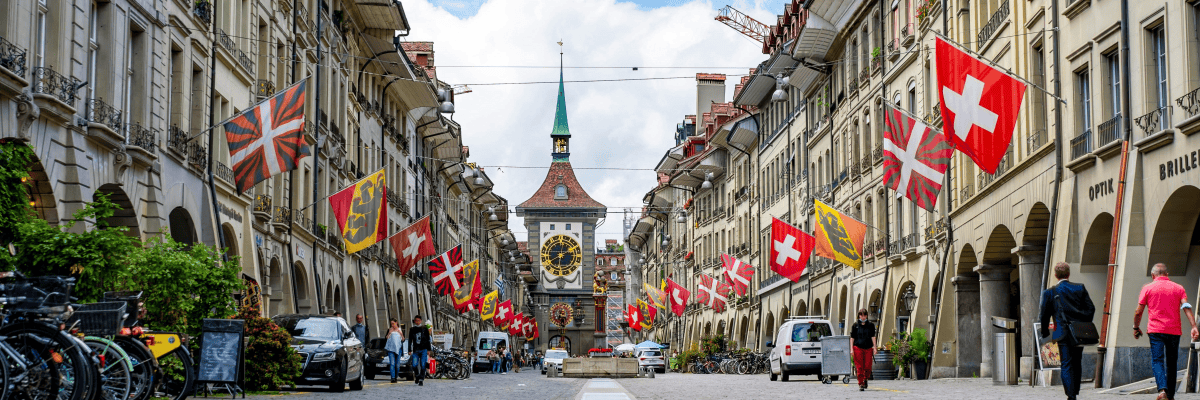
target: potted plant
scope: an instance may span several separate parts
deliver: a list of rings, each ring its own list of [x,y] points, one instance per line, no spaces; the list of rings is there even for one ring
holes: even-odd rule
[[[906,366],[911,363],[913,356],[911,346],[906,333],[893,334],[892,339],[888,342],[887,347],[890,351],[892,356],[893,365],[897,367],[898,371],[897,379],[905,377]]]
[[[912,369],[914,377],[919,380],[927,379],[926,376],[930,354],[931,344],[927,338],[925,329],[914,329],[908,340],[912,358]]]

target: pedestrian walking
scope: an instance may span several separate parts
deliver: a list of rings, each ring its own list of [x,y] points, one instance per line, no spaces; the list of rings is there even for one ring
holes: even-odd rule
[[[422,316],[414,316],[413,323],[414,326],[409,330],[409,340],[411,349],[410,353],[414,370],[414,380],[417,385],[423,386],[423,382],[428,370],[428,352],[432,349],[431,335],[428,327],[423,324]]]
[[[385,349],[388,353],[390,375],[391,377],[391,383],[396,383],[400,360],[403,355],[403,332],[396,319],[392,318],[389,321],[389,328],[386,340]]]
[[[499,373],[500,366],[499,361],[499,356],[494,348],[489,350],[486,355],[487,359],[491,362],[491,373],[494,374]]]
[[[1134,338],[1139,339],[1142,334],[1140,324],[1143,311],[1149,307],[1149,318],[1147,324],[1147,331],[1151,347],[1151,362],[1159,394],[1156,399],[1161,400],[1166,399],[1173,400],[1176,387],[1180,334],[1182,334],[1181,328],[1180,311],[1184,309],[1191,326],[1190,335],[1193,341],[1200,337],[1194,312],[1187,300],[1186,290],[1181,285],[1170,281],[1166,264],[1158,263],[1151,268],[1152,282],[1143,286],[1139,298],[1139,305],[1134,314]]]
[[[507,371],[511,369],[512,367],[511,363],[512,359],[512,355],[510,350],[506,347],[502,349],[502,375],[507,374]]]
[[[513,364],[514,370],[513,368],[514,373],[519,373],[521,366],[522,362],[521,355],[521,351],[519,348],[515,350],[514,349],[512,359],[513,357]]]
[[[1068,400],[1074,400],[1079,393],[1081,378],[1081,364],[1083,345],[1088,343],[1080,343],[1086,339],[1077,336],[1084,335],[1086,331],[1095,332],[1093,321],[1095,307],[1084,285],[1080,283],[1069,282],[1070,266],[1064,262],[1059,262],[1054,267],[1054,275],[1058,282],[1054,286],[1043,291],[1039,316],[1040,328],[1038,333],[1043,337],[1048,337],[1047,341],[1057,343],[1061,359],[1061,373],[1064,391]],[[1051,317],[1055,328],[1052,334],[1049,329]]]
[[[369,333],[365,324],[364,323],[364,317],[360,314],[356,314],[356,324],[351,328],[356,337],[364,344],[369,343]]]
[[[853,360],[855,367],[855,371],[860,391],[864,391],[868,386],[868,381],[872,373],[872,367],[874,351],[877,345],[876,328],[874,324],[868,320],[868,311],[864,308],[858,311],[857,316],[857,320],[851,329],[852,349]]]

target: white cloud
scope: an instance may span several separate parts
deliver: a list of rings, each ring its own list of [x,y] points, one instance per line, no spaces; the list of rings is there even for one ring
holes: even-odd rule
[[[700,71],[742,75],[765,58],[759,45],[713,19],[718,7],[710,2],[695,1],[671,7],[644,9],[633,3],[604,0],[541,1],[529,0],[490,1],[482,4],[474,15],[461,19],[437,5],[424,0],[403,2],[413,29],[406,41],[433,41],[439,79],[452,84],[504,82],[557,81],[558,69],[454,68],[450,66],[513,65],[558,65],[558,40],[563,40],[566,66],[674,66],[711,68],[661,69],[566,69],[566,80],[693,76]],[[675,124],[696,111],[695,79],[593,83],[566,83],[566,93],[572,140],[571,161],[584,188],[594,198],[609,207],[609,220],[598,230],[597,243],[607,239],[622,239],[621,208],[641,206],[641,197],[656,184],[653,171],[579,170],[594,167],[652,168],[673,143]],[[550,162],[550,133],[553,122],[557,84],[472,86],[473,93],[457,96],[455,120],[463,125],[464,144],[471,147],[471,160],[485,166],[548,166]],[[495,190],[514,206],[529,198],[543,180],[546,169],[487,168],[489,176],[496,183]],[[770,9],[742,4],[739,8],[767,23],[782,9],[782,2],[769,2]],[[522,239],[525,232],[522,220],[514,216],[509,227]],[[727,80],[726,100],[730,99],[738,77]],[[710,67],[736,67],[740,69],[714,69]]]

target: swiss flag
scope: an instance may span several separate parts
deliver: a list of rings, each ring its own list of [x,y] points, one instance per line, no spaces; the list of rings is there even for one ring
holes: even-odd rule
[[[495,314],[493,318],[494,326],[501,327],[507,326],[508,322],[512,315],[512,309],[511,300],[506,300],[498,305],[497,306]]]
[[[748,264],[741,262],[739,259],[724,253],[721,257],[723,262],[723,273],[728,283],[739,296],[744,296],[750,284],[750,280],[754,272],[754,268]]]
[[[400,274],[405,275],[422,258],[436,254],[435,246],[431,232],[428,215],[388,238],[392,248],[395,252]]]
[[[771,233],[770,266],[771,270],[797,283],[807,264],[815,245],[815,238],[797,228],[774,217],[772,224]]]
[[[529,338],[536,336],[535,329],[536,331],[536,321],[534,316],[531,315],[526,317],[523,326],[523,336]]]
[[[514,337],[523,336],[524,330],[523,326],[525,321],[523,313],[518,313],[512,317],[512,322],[509,328],[509,334]]]
[[[536,320],[531,318],[528,324],[526,324],[530,326],[529,330],[529,334],[527,336],[528,339],[537,339],[540,335],[538,325]]]
[[[936,41],[936,65],[938,80],[941,112],[944,120],[944,133],[957,148],[969,157],[984,171],[994,174],[1010,145],[1026,86],[1023,82],[973,57],[939,37]]]
[[[630,304],[627,309],[626,314],[627,320],[629,327],[635,331],[641,331],[641,315],[640,311],[636,305]]]
[[[731,289],[729,285],[719,279],[715,279],[708,275],[700,275],[701,281],[697,293],[697,302],[708,306],[718,312],[724,311]]]
[[[671,312],[678,316],[682,316],[686,309],[687,300],[690,296],[690,293],[687,289],[668,278],[667,281],[667,295]]]

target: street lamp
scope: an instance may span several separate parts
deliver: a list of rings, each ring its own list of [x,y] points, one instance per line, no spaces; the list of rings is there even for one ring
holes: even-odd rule
[[[704,181],[701,186],[701,189],[711,189],[713,186],[711,179],[713,178],[713,174],[710,172],[706,172]]]
[[[916,304],[917,296],[914,292],[913,286],[909,286],[906,291],[902,296],[901,299],[905,305],[906,313],[912,313],[914,310]]]
[[[687,214],[685,209],[678,214],[677,221],[679,223],[685,223],[687,222],[686,217],[687,219]]]
[[[474,170],[472,169],[468,166],[464,164],[463,167],[462,177],[464,180],[472,178],[475,176]]]
[[[491,221],[496,221],[499,219],[498,218],[495,212],[495,208],[493,207],[489,207],[488,210],[490,214],[489,219]],[[506,246],[507,242],[505,239],[504,243]]]
[[[776,88],[772,95],[771,102],[781,102],[787,100],[787,92],[782,88],[789,84],[790,78],[781,74],[776,77]]]
[[[878,299],[875,299],[869,306],[871,316],[871,320],[874,321],[878,320],[879,312],[879,306]]]

